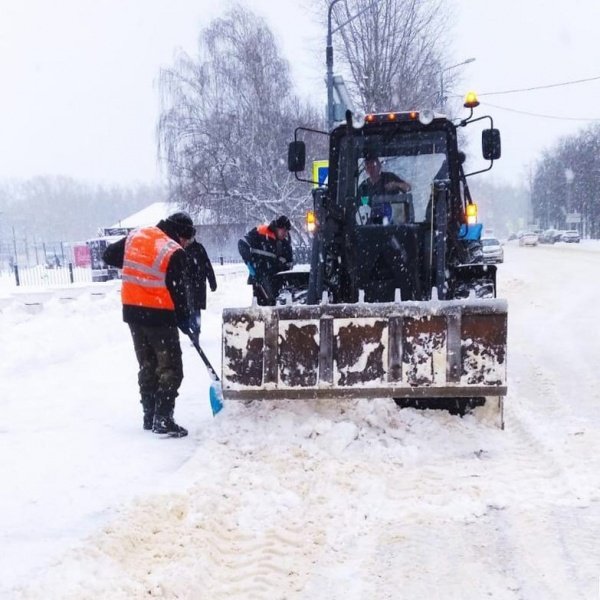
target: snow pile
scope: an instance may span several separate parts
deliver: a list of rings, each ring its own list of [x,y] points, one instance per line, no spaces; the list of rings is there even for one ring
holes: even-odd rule
[[[597,589],[600,525],[600,389],[597,372],[600,342],[594,332],[596,293],[589,284],[590,269],[600,268],[600,253],[587,253],[580,269],[571,251],[507,247],[499,284],[509,302],[509,393],[506,403],[506,431],[483,425],[475,415],[461,419],[438,411],[398,410],[392,400],[254,402],[247,405],[232,402],[212,421],[208,401],[209,381],[191,347],[184,345],[185,379],[175,416],[190,429],[190,438],[166,441],[141,430],[141,411],[135,400],[135,363],[127,330],[119,321],[118,297],[74,305],[50,304],[37,316],[14,310],[0,314],[0,342],[13,350],[0,367],[0,396],[6,420],[0,434],[0,463],[4,480],[13,484],[10,494],[2,497],[0,514],[3,552],[0,594],[13,598],[239,598],[360,599],[369,598],[554,599],[594,597]],[[219,355],[219,307],[250,302],[242,274],[219,277],[219,292],[210,297],[201,339],[211,360]]]
[[[399,413],[391,400],[326,403],[295,402],[228,406],[225,414],[200,435],[201,448],[178,473],[178,481],[195,481],[190,488],[140,501],[87,541],[86,545],[67,554],[40,583],[29,588],[21,597],[41,597],[49,590],[61,590],[60,598],[126,598],[146,596],[172,598],[221,598],[274,597],[302,592],[307,597],[332,598],[355,567],[361,567],[353,582],[359,599],[362,579],[372,577],[357,561],[362,545],[373,546],[373,527],[378,537],[402,523],[409,524],[428,515],[460,520],[484,515],[488,510],[485,497],[467,499],[458,491],[464,484],[467,494],[480,487],[467,463],[475,462],[481,471],[482,440],[472,419],[461,421],[442,414]],[[451,502],[445,485],[450,467],[456,473],[455,493]],[[501,432],[491,431],[492,438],[501,438]],[[463,439],[459,450],[454,439]]]

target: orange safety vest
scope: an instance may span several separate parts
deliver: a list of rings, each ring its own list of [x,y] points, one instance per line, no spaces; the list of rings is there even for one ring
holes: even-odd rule
[[[123,304],[163,310],[174,310],[174,303],[166,284],[166,272],[171,257],[174,252],[182,247],[157,227],[146,227],[134,231],[127,237],[123,264],[121,296]]]
[[[268,224],[262,224],[257,227],[257,231],[258,233],[267,237],[275,240],[276,239],[276,235],[270,230]]]

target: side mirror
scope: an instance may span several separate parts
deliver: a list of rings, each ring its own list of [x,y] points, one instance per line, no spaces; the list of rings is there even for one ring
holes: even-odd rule
[[[500,158],[501,154],[501,143],[499,130],[494,128],[482,130],[482,151],[483,157],[487,160],[496,160]]]
[[[289,144],[288,151],[288,170],[297,173],[305,170],[306,154],[306,149],[304,141],[294,141]]]

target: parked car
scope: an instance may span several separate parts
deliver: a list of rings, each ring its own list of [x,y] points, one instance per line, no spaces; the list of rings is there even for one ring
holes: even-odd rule
[[[562,233],[562,240],[563,242],[572,243],[579,243],[580,241],[580,236],[578,231],[574,230],[569,230]]]
[[[538,235],[533,232],[524,232],[519,239],[519,246],[536,246],[538,243]]]
[[[495,238],[482,238],[481,240],[483,256],[483,262],[487,264],[496,263],[502,263],[504,256],[503,248],[500,242]]]
[[[538,236],[539,243],[544,244],[553,244],[561,240],[562,236],[561,232],[555,229],[546,229],[542,234]]]

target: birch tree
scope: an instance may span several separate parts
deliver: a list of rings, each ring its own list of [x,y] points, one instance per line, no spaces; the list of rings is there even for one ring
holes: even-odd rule
[[[200,35],[197,57],[181,53],[172,67],[161,71],[162,111],[158,128],[159,152],[166,164],[171,194],[194,214],[205,208],[211,209],[221,223],[244,220],[249,223],[270,219],[281,213],[288,214],[293,220],[305,210],[309,198],[307,187],[299,185],[287,169],[287,143],[293,139],[294,128],[300,125],[319,125],[316,112],[303,104],[292,92],[288,63],[281,57],[273,35],[263,19],[244,8],[237,6],[224,16],[213,21]]]

